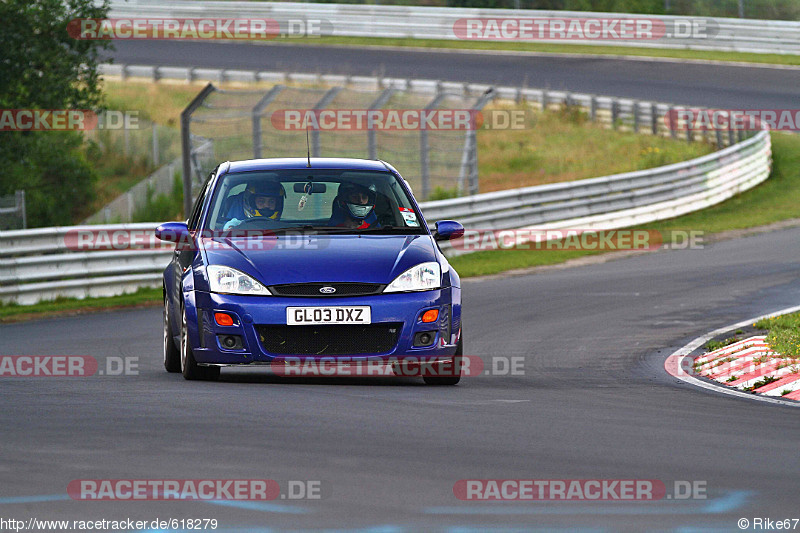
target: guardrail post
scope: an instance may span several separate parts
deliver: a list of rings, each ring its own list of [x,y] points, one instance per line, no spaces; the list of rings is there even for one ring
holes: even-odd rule
[[[686,141],[690,144],[693,140],[693,131],[691,127],[691,125],[688,120],[686,123]]]
[[[612,99],[611,104],[611,115],[612,129],[616,130],[618,127],[617,123],[619,115],[619,101],[616,99]]]
[[[595,95],[591,95],[590,104],[590,116],[592,121],[596,121],[597,115],[597,99]]]
[[[732,122],[732,117],[731,113],[728,113],[728,141],[729,145],[731,145],[735,144],[734,133]]]
[[[677,139],[677,132],[678,122],[675,118],[676,116],[673,106],[669,106],[667,114],[668,118],[668,122],[670,131],[670,134],[673,139]]]
[[[184,110],[181,114],[181,137],[183,172],[183,196],[184,217],[188,217],[191,211],[192,203],[192,183],[191,179],[192,169],[192,163],[191,159],[192,153],[191,141],[190,134],[191,116],[200,106],[210,94],[216,90],[212,83],[208,83]]]
[[[315,111],[324,109],[335,97],[343,88],[341,87],[333,87],[326,92],[313,108]],[[312,157],[320,157],[320,134],[319,129],[312,129],[311,131]]]
[[[284,89],[284,85],[276,85],[266,93],[252,109],[252,132],[253,154],[254,159],[260,159],[262,156],[262,139],[261,116],[264,110],[278,95]]]
[[[369,127],[369,122],[368,120],[367,143],[368,158],[373,160],[378,158],[377,153],[377,147],[376,132],[373,128]],[[374,110],[382,108],[396,91],[392,86],[383,90],[381,94],[371,103],[368,109],[370,110]]]
[[[651,131],[652,135],[657,136],[658,134],[658,107],[656,103],[651,103],[650,109],[651,115]]]
[[[27,229],[26,201],[25,194],[25,190],[16,190],[15,193],[15,201],[17,208],[20,212],[22,220],[22,229]]]
[[[632,105],[633,107],[633,131],[638,134],[639,128],[639,119],[640,121],[639,112],[640,114],[639,106],[639,102],[634,100]]]

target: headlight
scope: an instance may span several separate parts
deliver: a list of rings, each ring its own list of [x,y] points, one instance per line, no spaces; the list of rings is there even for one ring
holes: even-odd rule
[[[421,291],[441,288],[441,268],[438,262],[425,262],[411,268],[399,275],[383,292],[391,292]]]
[[[210,288],[211,292],[231,294],[256,295],[261,295],[268,296],[272,294],[260,283],[250,276],[242,272],[232,268],[223,266],[211,265],[206,268],[208,275]]]

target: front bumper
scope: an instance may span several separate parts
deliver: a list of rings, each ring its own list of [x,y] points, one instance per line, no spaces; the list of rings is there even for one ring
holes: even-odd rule
[[[234,365],[261,364],[289,356],[308,358],[338,358],[350,360],[379,358],[386,360],[401,359],[405,357],[445,357],[454,355],[461,330],[460,288],[450,287],[445,289],[418,292],[382,294],[369,296],[334,298],[297,298],[266,296],[242,296],[193,291],[194,309],[196,313],[187,314],[187,326],[194,357],[199,364]],[[268,329],[260,326],[281,326],[288,332],[297,327],[298,331],[307,326],[286,326],[286,308],[298,306],[359,306],[370,305],[372,325],[390,325],[397,330],[391,344],[379,343],[381,351],[366,353],[300,353],[276,353],[265,348],[271,344],[259,338]],[[223,312],[234,317],[234,326],[221,326],[215,321],[214,312]],[[414,347],[415,336],[422,332],[431,332],[433,339],[430,345]],[[429,309],[439,309],[439,320],[431,323],[423,323],[420,316]],[[237,336],[241,341],[234,349],[226,348],[223,343],[226,336]],[[338,326],[323,326],[328,329]]]

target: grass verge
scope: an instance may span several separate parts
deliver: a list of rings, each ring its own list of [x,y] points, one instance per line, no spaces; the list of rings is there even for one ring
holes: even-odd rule
[[[759,320],[753,326],[759,329],[768,330],[766,341],[773,350],[788,358],[797,359],[800,355],[800,313],[794,313],[775,317],[771,317]]]
[[[41,302],[27,306],[23,306],[15,304],[0,304],[0,323],[14,322],[37,318],[77,314],[100,311],[107,311],[119,308],[154,305],[162,301],[162,288],[142,288],[133,293],[109,297],[77,299],[73,298],[59,298],[51,301]]]

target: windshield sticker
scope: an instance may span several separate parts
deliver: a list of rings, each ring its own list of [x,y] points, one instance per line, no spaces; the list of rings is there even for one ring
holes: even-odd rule
[[[402,215],[406,225],[413,227],[419,227],[419,223],[415,214],[411,208],[400,207],[399,209]]]

